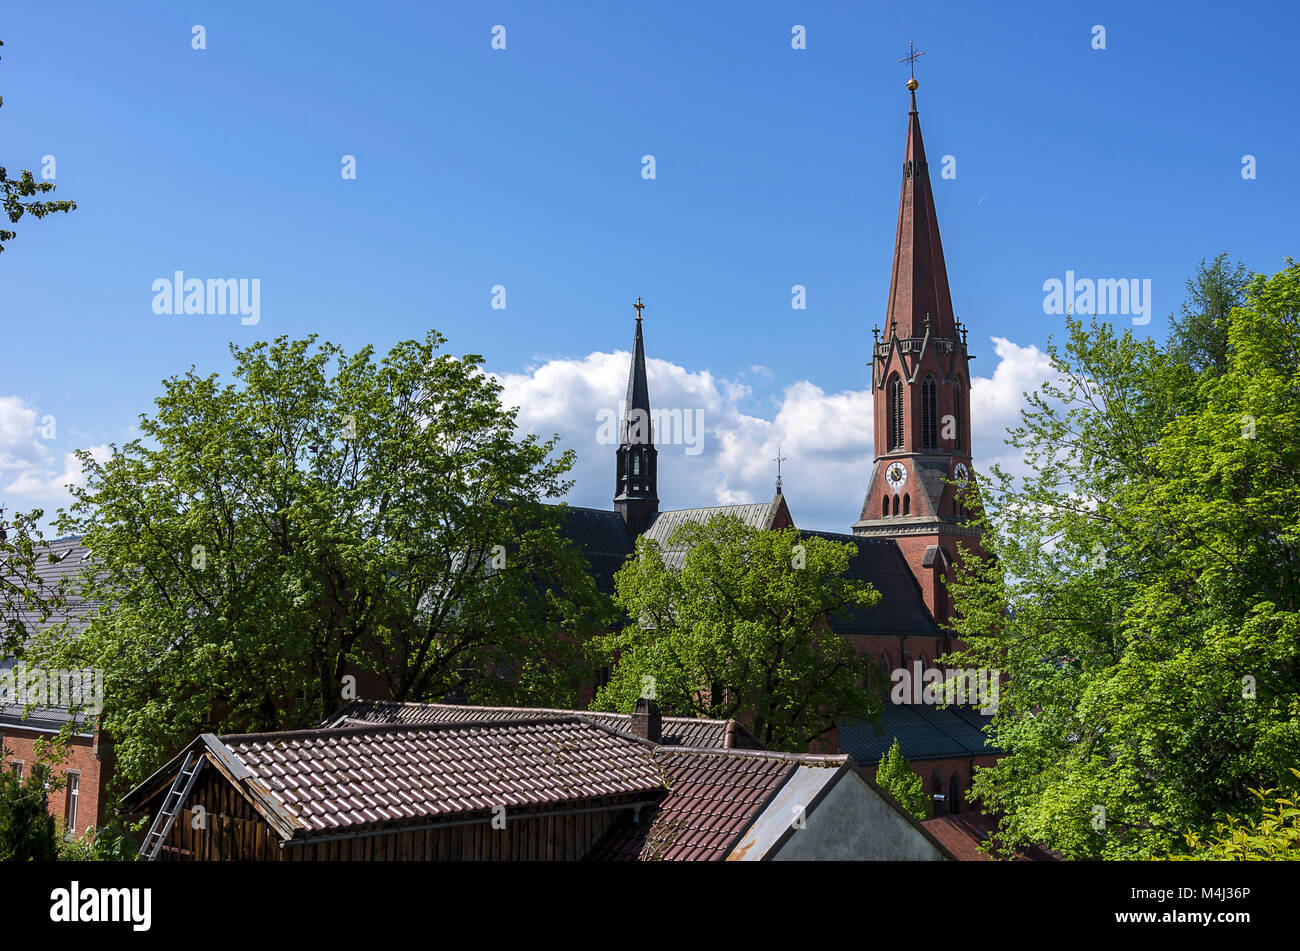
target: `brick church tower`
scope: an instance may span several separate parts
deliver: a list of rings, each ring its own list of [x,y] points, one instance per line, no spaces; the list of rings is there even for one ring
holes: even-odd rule
[[[892,275],[883,336],[879,327],[873,330],[874,465],[860,519],[853,526],[854,535],[895,539],[920,585],[927,605],[938,625],[947,625],[952,615],[951,598],[942,584],[962,548],[982,554],[979,531],[967,523],[966,495],[960,487],[970,474],[970,378],[965,329],[954,316],[915,96],[917,81],[908,80],[911,99]]]

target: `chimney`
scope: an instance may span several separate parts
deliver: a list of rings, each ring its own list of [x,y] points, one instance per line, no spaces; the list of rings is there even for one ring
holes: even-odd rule
[[[738,724],[734,719],[728,719],[725,726],[723,747],[727,749],[735,748],[736,733]]]
[[[637,736],[657,744],[661,742],[662,736],[662,720],[660,710],[656,701],[640,697],[631,716],[630,732]]]

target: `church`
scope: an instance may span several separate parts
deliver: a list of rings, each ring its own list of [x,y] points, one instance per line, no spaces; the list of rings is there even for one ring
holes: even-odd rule
[[[893,670],[924,672],[935,667],[934,659],[961,647],[948,626],[954,610],[945,583],[959,557],[983,557],[979,530],[971,524],[963,488],[970,478],[970,380],[967,329],[954,314],[916,102],[917,80],[912,80],[897,229],[884,329],[874,328],[871,354],[875,459],[860,512],[849,533],[802,532],[857,547],[846,576],[869,584],[882,595],[875,607],[841,612],[829,618],[831,629],[849,639],[860,656],[878,666],[886,681]],[[564,534],[586,555],[601,591],[613,593],[613,575],[635,550],[636,539],[644,534],[664,545],[679,525],[728,513],[752,528],[771,530],[795,527],[778,474],[774,497],[763,503],[662,510],[640,303],[638,299],[631,363],[616,458],[613,509],[570,508]],[[887,696],[880,725],[849,720],[826,736],[827,752],[851,754],[870,776],[895,738],[921,778],[938,815],[961,812],[974,769],[993,763],[997,754],[981,731],[989,719],[970,707],[890,703]]]

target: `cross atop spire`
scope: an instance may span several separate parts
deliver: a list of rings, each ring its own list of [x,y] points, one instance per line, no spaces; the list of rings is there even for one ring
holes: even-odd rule
[[[778,444],[778,451],[777,455],[773,460],[777,465],[776,490],[777,495],[783,494],[782,467],[783,461],[787,461],[788,457],[782,456],[780,444]]]
[[[637,311],[637,315],[636,319],[638,322],[642,320],[642,316],[641,312],[645,307],[639,295],[637,301],[634,307]]]
[[[908,84],[910,89],[914,89],[915,76],[914,75],[914,65],[916,60],[921,56],[925,55],[925,51],[917,51],[913,42],[909,40],[909,52],[907,56],[899,60],[900,63],[908,62],[911,73],[911,79]]]

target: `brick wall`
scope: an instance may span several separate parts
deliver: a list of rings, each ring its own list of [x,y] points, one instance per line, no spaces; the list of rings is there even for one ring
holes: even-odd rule
[[[67,759],[52,766],[53,777],[66,780],[69,772],[79,774],[79,783],[75,829],[79,835],[92,826],[102,826],[108,810],[104,790],[111,772],[111,765],[91,737],[75,736],[69,743]],[[36,762],[33,748],[37,738],[49,739],[52,734],[5,725],[0,736],[0,747],[4,749],[3,768],[9,771],[15,761],[22,761],[24,777],[31,775]],[[52,791],[49,800],[49,812],[60,820],[65,819],[69,790],[66,782],[62,788]]]

